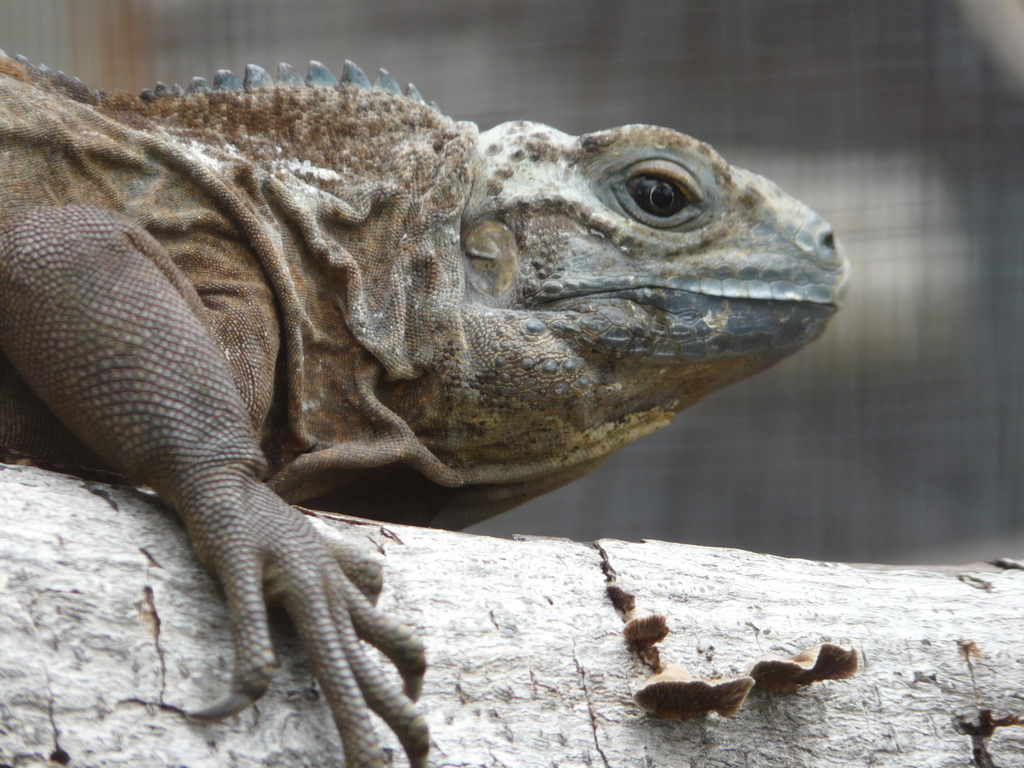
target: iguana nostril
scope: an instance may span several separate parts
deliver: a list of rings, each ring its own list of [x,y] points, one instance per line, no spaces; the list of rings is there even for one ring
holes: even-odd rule
[[[822,224],[813,235],[813,242],[814,246],[813,253],[822,267],[829,268],[839,266],[844,260],[840,253],[840,247],[834,235],[834,231],[830,225]]]
[[[819,245],[825,249],[830,250],[835,250],[835,242],[833,230],[829,229],[819,235]]]

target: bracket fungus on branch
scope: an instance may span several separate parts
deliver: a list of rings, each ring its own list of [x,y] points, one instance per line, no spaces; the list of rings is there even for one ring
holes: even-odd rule
[[[746,676],[727,678],[695,678],[684,666],[677,664],[663,664],[656,645],[670,634],[665,616],[636,607],[636,597],[613,580],[606,585],[609,597],[625,622],[623,633],[631,650],[655,671],[633,695],[634,702],[644,710],[664,719],[687,720],[711,712],[727,717],[736,714],[752,687],[778,692],[789,693],[818,681],[848,679],[858,671],[858,653],[850,646],[822,643],[788,658],[775,655],[765,655],[751,664]]]
[[[748,675],[753,678],[755,687],[766,690],[789,693],[818,681],[848,679],[858,672],[859,662],[857,651],[851,647],[829,643],[821,643],[787,659],[776,655],[766,655],[755,661],[748,670]]]
[[[748,676],[733,678],[709,679],[694,678],[684,666],[677,664],[662,664],[656,645],[670,634],[665,616],[637,608],[634,595],[613,581],[607,585],[607,592],[617,610],[622,614],[625,623],[623,633],[631,650],[655,671],[633,695],[634,702],[644,710],[664,719],[687,720],[712,712],[728,717],[737,712],[754,684],[754,679]]]
[[[664,616],[640,609],[632,612],[628,617],[623,630],[624,635],[632,648],[640,652],[653,647],[654,645],[667,637],[669,631],[666,618]]]
[[[634,702],[643,709],[664,719],[688,720],[712,711],[726,717],[734,715],[741,707],[749,691],[754,685],[754,678],[747,676],[734,678],[708,679],[694,678],[683,665],[667,664],[662,670],[649,678],[633,695]]]
[[[606,587],[607,592],[616,610],[624,621],[623,634],[630,649],[645,663],[657,672],[662,668],[659,652],[655,646],[669,635],[667,620],[663,615],[637,608],[634,595],[620,586],[613,578],[609,576],[610,580]]]
[[[659,651],[655,646],[667,637],[669,631],[666,618],[662,615],[636,607],[635,596],[613,581],[606,588],[614,606],[623,618],[624,623],[623,634],[631,650],[645,663],[658,673],[662,667]]]

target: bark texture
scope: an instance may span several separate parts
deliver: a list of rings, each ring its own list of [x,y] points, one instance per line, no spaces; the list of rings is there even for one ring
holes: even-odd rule
[[[999,727],[991,737],[971,736],[955,726],[959,717],[976,722],[981,710],[1022,715],[1024,572],[888,571],[657,542],[600,541],[596,546],[555,539],[504,540],[401,526],[355,525],[387,560],[383,607],[422,628],[431,661],[422,698],[432,729],[431,761],[438,766],[579,767],[583,768],[878,766],[968,768],[976,758],[1006,768],[1024,764],[1024,729]],[[221,724],[199,724],[183,714],[212,701],[227,685],[232,662],[223,597],[196,559],[174,514],[136,490],[96,484],[28,467],[0,466],[0,766],[189,766],[341,766],[337,736],[290,626],[279,616],[274,629],[281,668],[269,693],[251,709]],[[853,680],[821,683],[791,695],[752,692],[735,718],[707,717],[683,723],[653,719],[630,702],[631,693],[651,673],[625,648],[621,622],[604,591],[609,571],[636,596],[638,606],[667,615],[671,633],[661,646],[663,661],[684,664],[697,676],[737,675],[760,653],[791,655],[823,641],[853,644],[861,653],[861,670]],[[395,766],[405,759],[380,726]]]

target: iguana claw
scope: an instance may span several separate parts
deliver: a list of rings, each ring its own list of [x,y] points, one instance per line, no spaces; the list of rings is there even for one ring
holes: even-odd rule
[[[218,721],[239,713],[253,704],[259,697],[254,698],[242,693],[228,692],[211,704],[203,709],[188,713],[189,717],[210,721]]]

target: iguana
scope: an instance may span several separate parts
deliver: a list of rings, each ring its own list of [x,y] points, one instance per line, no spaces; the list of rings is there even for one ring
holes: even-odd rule
[[[237,662],[228,694],[196,716],[218,719],[241,710],[265,692],[275,668],[265,605],[280,602],[292,618],[338,726],[347,766],[378,766],[383,759],[367,709],[377,712],[397,734],[414,766],[425,766],[429,734],[414,702],[424,670],[423,646],[412,629],[375,609],[381,567],[357,546],[327,545],[292,503],[390,521],[460,528],[590,472],[615,449],[663,425],[710,391],[764,369],[819,336],[838,304],[847,271],[828,223],[765,179],[725,163],[708,145],[665,128],[635,125],[573,137],[541,124],[513,121],[485,131],[445,117],[382,71],[374,86],[350,61],[341,82],[315,61],[304,80],[283,64],[277,82],[251,64],[242,82],[225,69],[213,81],[134,94],[93,91],[76,80],[3,56],[0,66],[0,446],[49,466],[111,472],[152,488],[181,516],[200,560],[217,576],[227,595]],[[368,658],[359,639],[382,649],[402,674],[404,691]]]

